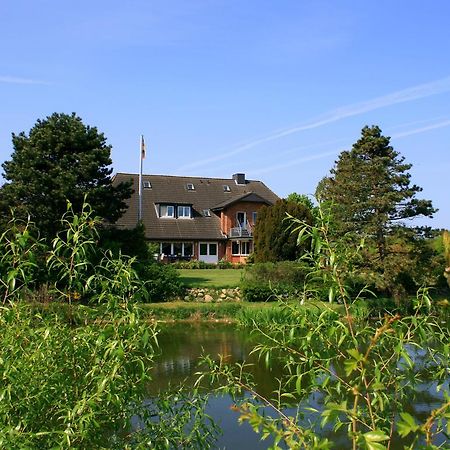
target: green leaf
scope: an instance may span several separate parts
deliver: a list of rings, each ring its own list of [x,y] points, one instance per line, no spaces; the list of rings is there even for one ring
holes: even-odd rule
[[[358,361],[354,360],[348,360],[344,361],[344,369],[347,376],[351,375],[351,373],[352,373],[357,369]]]
[[[298,375],[300,376],[297,376],[296,385],[296,390],[298,394],[301,394],[301,387],[302,375]]]
[[[357,361],[360,361],[363,357],[357,349],[355,348],[356,349],[351,349],[347,350],[347,353],[351,356]]]
[[[363,436],[366,442],[381,442],[385,441],[389,439],[389,436],[387,435],[383,432],[378,430],[374,430],[363,434]]]
[[[386,450],[387,448],[386,446],[380,443],[376,442],[366,442],[366,446],[368,450]]]
[[[412,432],[416,432],[419,427],[416,423],[416,422],[413,416],[408,413],[404,412],[400,413],[401,420],[398,422],[397,426],[400,436],[405,437]]]

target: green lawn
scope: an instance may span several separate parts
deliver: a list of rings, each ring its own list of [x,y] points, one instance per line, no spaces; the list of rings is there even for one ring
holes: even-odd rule
[[[243,270],[237,269],[180,269],[179,272],[183,283],[188,287],[219,288],[232,288],[239,287]]]

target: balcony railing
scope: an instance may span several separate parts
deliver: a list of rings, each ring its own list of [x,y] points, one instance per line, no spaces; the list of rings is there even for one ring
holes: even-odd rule
[[[229,237],[232,238],[252,237],[252,229],[248,223],[246,226],[240,226],[231,228],[229,233]]]

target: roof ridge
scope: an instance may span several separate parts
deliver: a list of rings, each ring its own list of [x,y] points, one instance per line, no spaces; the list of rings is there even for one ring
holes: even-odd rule
[[[233,178],[209,177],[201,176],[174,175],[158,174],[149,174],[143,173],[142,176],[157,176],[175,178],[190,178],[197,179],[212,180],[235,181]],[[133,172],[118,172],[113,175],[128,175],[137,176],[140,174]],[[256,182],[263,183],[262,181],[258,180],[254,180],[246,179],[247,182]]]

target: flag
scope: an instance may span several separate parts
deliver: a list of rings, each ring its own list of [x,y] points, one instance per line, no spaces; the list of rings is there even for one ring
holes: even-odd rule
[[[141,135],[141,160],[145,159],[146,153],[146,147],[143,135]]]

